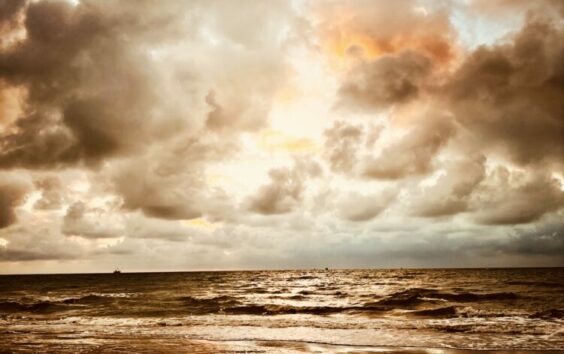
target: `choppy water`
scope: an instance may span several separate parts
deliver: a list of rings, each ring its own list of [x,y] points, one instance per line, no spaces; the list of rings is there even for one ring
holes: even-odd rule
[[[521,350],[564,350],[564,268],[554,269],[383,270],[279,271],[93,274],[89,275],[36,275],[0,276],[0,351],[77,352],[121,352],[133,348],[133,352],[262,352],[266,353],[323,352],[368,352],[397,347]]]

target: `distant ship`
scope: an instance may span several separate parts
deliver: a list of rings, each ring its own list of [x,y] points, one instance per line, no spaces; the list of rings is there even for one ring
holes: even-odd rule
[[[113,274],[121,274],[121,271],[119,269],[115,269],[113,272]]]

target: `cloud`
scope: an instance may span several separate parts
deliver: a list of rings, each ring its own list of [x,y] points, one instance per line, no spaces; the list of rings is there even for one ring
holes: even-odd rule
[[[476,222],[493,225],[500,224],[521,224],[536,221],[546,214],[557,210],[564,206],[564,192],[559,181],[555,178],[545,173],[539,172],[531,174],[517,171],[511,172],[504,168],[496,168],[477,190],[472,202],[476,211],[475,216]]]
[[[428,58],[416,52],[407,51],[394,55],[386,55],[369,62],[363,62],[354,67],[346,76],[339,89],[341,100],[340,104],[348,107],[374,109],[384,109],[397,104],[402,104],[417,98],[421,91],[420,87],[431,73],[432,63]]]
[[[81,161],[94,162],[106,156],[141,146],[140,138],[149,134],[147,128],[155,118],[148,107],[159,100],[158,91],[151,83],[154,73],[150,70],[152,66],[138,45],[148,40],[138,36],[132,37],[137,41],[124,41],[121,37],[112,35],[117,29],[131,35],[136,31],[140,31],[140,19],[131,14],[128,18],[120,18],[102,10],[95,2],[81,2],[77,7],[63,1],[43,1],[29,4],[25,11],[26,38],[0,53],[0,75],[7,83],[26,87],[28,92],[27,111],[17,122],[13,129],[0,138],[3,147],[0,157],[0,165],[6,167],[45,167],[53,165],[75,163]]]
[[[18,18],[26,3],[26,0],[4,0],[0,2],[0,33],[5,34],[3,33],[8,32],[14,28],[17,24]]]
[[[560,63],[564,60],[564,32],[559,24],[559,20],[550,14],[552,8],[560,5],[550,2],[539,2],[538,6],[531,6],[523,27],[504,41],[490,46],[481,46],[467,53],[459,52],[461,60],[449,64],[447,71],[441,61],[410,41],[400,49],[387,51],[380,55],[356,61],[351,70],[342,78],[339,91],[343,106],[352,109],[363,108],[373,112],[395,106],[393,119],[408,119],[418,107],[431,105],[437,113],[450,116],[451,125],[473,137],[470,148],[486,155],[497,154],[521,165],[555,164],[562,168],[564,125],[563,90],[564,72]],[[366,15],[360,14],[359,8],[367,4],[360,2],[353,5],[352,10],[360,24],[345,21],[345,30],[349,26],[355,30],[360,26],[368,38],[375,42],[384,35],[377,32],[381,31],[394,38],[394,30],[401,34],[403,29],[395,29],[393,13],[388,21],[392,27],[378,26],[378,22],[362,22],[362,18],[370,16],[369,6],[365,6]],[[413,9],[418,7],[413,3],[405,2],[401,6]],[[430,17],[447,10],[439,7],[438,12],[430,11]],[[388,148],[388,155],[395,153],[395,148]],[[447,34],[445,38],[451,44],[452,36]],[[428,31],[437,30],[441,27],[429,27]],[[399,145],[400,161],[404,155]]]
[[[439,62],[449,61],[453,56],[454,31],[450,25],[448,4],[441,4],[432,7],[420,2],[407,0],[398,2],[379,2],[376,7],[372,1],[352,1],[342,2],[336,1],[325,3],[317,10],[321,21],[317,27],[324,45],[329,50],[330,54],[340,58],[352,54],[360,54],[365,57],[372,58],[385,54],[396,53],[408,48],[413,49]]]
[[[263,126],[270,106],[270,99],[283,78],[285,59],[277,54],[286,37],[280,36],[278,27],[265,27],[261,33],[234,31],[235,23],[245,23],[249,15],[246,11],[236,16],[227,12],[228,2],[221,6],[208,6],[202,1],[189,6],[175,1],[164,1],[159,6],[86,0],[75,6],[65,1],[31,2],[26,8],[24,25],[28,36],[0,53],[0,78],[10,86],[24,86],[28,94],[23,104],[27,109],[9,130],[0,135],[0,166],[7,168],[17,167],[46,168],[70,165],[97,165],[109,158],[143,154],[148,146],[177,137],[179,133],[195,136],[207,133],[199,129],[220,130],[232,135],[238,130],[253,130]],[[256,5],[265,12],[260,18],[260,23],[292,18],[292,11],[282,1],[271,6]],[[221,46],[212,45],[210,38],[226,42]],[[195,21],[186,21],[183,12],[195,17]],[[220,58],[231,57],[227,63]],[[209,36],[202,36],[208,30]]]
[[[24,201],[27,194],[33,188],[24,180],[20,174],[20,176],[2,173],[0,176],[0,228],[4,228],[16,222],[16,214],[14,209]]]
[[[357,193],[350,193],[340,199],[337,203],[337,214],[343,219],[358,222],[371,220],[384,211],[395,198],[397,193],[389,190],[381,193],[364,195]]]
[[[531,17],[520,31],[512,38],[511,42],[487,47],[480,47],[466,58],[445,84],[443,93],[447,100],[448,107],[453,113],[459,123],[474,135],[481,151],[492,150],[504,155],[516,163],[523,165],[543,163],[556,163],[561,165],[564,154],[564,108],[561,103],[564,98],[564,70],[561,64],[564,59],[564,30],[556,23]]]
[[[564,15],[564,6],[560,0],[541,0],[532,2],[524,0],[499,0],[495,1],[481,0],[472,0],[470,3],[470,8],[482,15],[497,16],[509,13],[513,14],[514,10],[523,13],[536,13],[541,12],[549,8],[552,10],[557,10],[552,14],[544,12],[544,15],[552,16]]]
[[[45,176],[40,176],[34,180],[34,185],[37,190],[41,191],[41,198],[36,201],[34,205],[34,209],[46,210],[50,210],[57,209],[61,208],[64,204],[65,198],[63,191],[62,192],[63,187],[62,183],[60,179],[57,175],[49,175]]]
[[[485,164],[485,157],[480,155],[475,157],[470,156],[449,162],[440,176],[431,186],[421,186],[413,194],[411,201],[411,210],[414,215],[424,217],[437,217],[453,215],[463,212],[468,211],[469,207],[470,198],[473,192],[484,179],[486,175]]]
[[[80,201],[70,205],[63,219],[61,230],[62,233],[68,236],[77,236],[94,239],[113,238],[125,236],[125,231],[123,225],[122,217],[108,205],[101,207],[91,207]]]
[[[506,6],[528,11],[521,28],[497,43],[468,50],[456,49],[459,61],[441,60],[412,40],[417,34],[402,42],[405,46],[389,46],[387,50],[380,44],[383,38],[397,38],[404,36],[403,29],[420,26],[421,18],[414,14],[412,25],[396,20],[392,10],[387,20],[372,14],[367,3],[356,2],[347,8],[349,14],[337,20],[334,35],[352,42],[363,53],[350,62],[352,67],[341,79],[339,93],[342,106],[354,110],[360,108],[373,113],[381,113],[382,109],[393,108],[388,115],[389,123],[372,151],[363,152],[361,148],[362,134],[327,141],[326,154],[334,171],[341,164],[347,170],[371,179],[390,180],[425,177],[433,172],[443,171],[436,184],[414,192],[408,198],[412,214],[425,217],[439,217],[472,211],[477,222],[488,224],[515,224],[532,222],[562,207],[560,184],[550,175],[564,168],[564,107],[561,103],[564,99],[564,72],[560,63],[564,60],[564,34],[560,17],[553,15],[563,8],[556,2],[545,1],[532,4],[522,2]],[[490,176],[486,177],[486,161],[493,165],[519,166],[523,171],[522,180],[530,180],[521,186]],[[450,10],[440,6],[432,10],[423,4],[419,7],[414,2],[405,2],[398,6],[441,23],[440,17]],[[429,26],[424,33],[442,32],[448,48],[456,48],[451,26]],[[444,162],[465,154],[485,156],[486,160],[461,158],[461,162],[450,165]],[[478,4],[471,4],[471,11],[491,11]],[[367,18],[379,19],[371,23]]]
[[[360,126],[354,125],[341,121],[337,121],[328,129],[324,133],[325,140],[324,147],[324,154],[329,162],[330,167],[333,172],[350,172],[353,168],[357,161],[357,151],[358,149],[364,134],[364,129]]]
[[[432,2],[428,1],[330,1],[322,4],[281,1],[159,1],[112,2],[100,0],[0,1],[0,260],[19,270],[19,260],[62,269],[65,261],[79,259],[93,267],[121,260],[140,269],[201,267],[324,266],[330,261],[346,266],[550,265],[562,264],[560,218],[564,205],[562,178],[564,174],[564,35],[561,15],[564,8],[559,1]]]
[[[108,167],[109,183],[113,191],[123,199],[123,208],[127,210],[140,210],[147,216],[172,220],[196,218],[206,214],[218,217],[222,216],[224,210],[229,208],[230,201],[221,190],[208,187],[204,173],[205,165],[214,161],[220,161],[236,150],[235,145],[226,143],[219,137],[212,135],[174,141],[170,144],[152,148],[146,155],[135,158],[125,159]]]
[[[499,246],[497,250],[505,252],[526,255],[544,255],[553,256],[559,258],[560,262],[564,263],[564,224],[560,223],[549,223],[545,225],[536,226],[532,228],[519,230],[513,232],[510,237],[510,241]]]
[[[190,236],[201,233],[194,229],[186,226],[175,220],[165,220],[157,218],[147,217],[137,214],[132,214],[127,217],[125,221],[125,227],[127,235],[132,238],[143,239],[155,239],[176,242],[180,242],[187,241]]]
[[[0,236],[8,241],[6,247],[0,248],[0,262],[19,261],[60,260],[67,260],[81,258],[85,256],[88,252],[88,247],[74,239],[66,237],[60,233],[60,223],[56,220],[43,221],[35,218],[28,218],[23,222],[0,230]]]
[[[296,159],[292,168],[280,168],[269,170],[270,183],[259,188],[256,195],[249,198],[246,202],[248,209],[257,213],[269,215],[270,214],[283,214],[291,211],[298,206],[298,203],[302,201],[302,195],[305,188],[305,183],[307,179],[316,177],[321,174],[321,168],[315,161],[304,159]]]
[[[377,155],[365,157],[361,163],[361,173],[364,177],[376,179],[392,180],[406,177],[426,174],[434,170],[433,162],[435,157],[448,142],[455,132],[452,121],[448,115],[431,111],[421,113],[419,118],[414,120],[413,124],[404,135],[385,145]]]

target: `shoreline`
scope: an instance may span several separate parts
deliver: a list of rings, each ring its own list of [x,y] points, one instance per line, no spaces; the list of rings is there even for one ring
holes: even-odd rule
[[[562,350],[540,349],[469,349],[416,346],[386,346],[378,345],[374,346],[366,345],[336,344],[305,341],[287,340],[244,340],[228,341],[206,340],[198,340],[202,342],[219,345],[217,343],[227,344],[230,346],[241,346],[250,345],[254,348],[253,353],[294,353],[320,353],[324,354],[337,353],[357,354],[372,353],[380,353],[385,354],[389,353],[414,354],[477,354],[482,353],[503,354],[508,353],[517,354],[551,354],[562,353]]]
[[[168,337],[143,337],[127,338],[121,336],[117,338],[107,338],[90,341],[77,341],[60,339],[55,341],[52,340],[22,343],[17,341],[8,341],[0,345],[0,354],[15,353],[25,353],[39,349],[44,353],[147,353],[166,354],[179,353],[202,354],[248,354],[252,353],[271,354],[304,354],[308,353],[327,354],[369,354],[373,353],[386,354],[515,354],[553,354],[562,353],[562,350],[485,349],[466,349],[427,347],[386,346],[342,345],[290,340],[219,340],[193,339],[172,340]]]

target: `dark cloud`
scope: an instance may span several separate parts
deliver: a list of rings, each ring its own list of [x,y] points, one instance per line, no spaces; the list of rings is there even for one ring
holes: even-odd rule
[[[538,220],[545,214],[556,211],[564,206],[564,193],[560,182],[549,174],[538,172],[531,175],[518,171],[512,172],[501,167],[491,172],[487,179],[475,192],[472,203],[476,211],[475,216],[476,221],[483,224],[503,224],[507,225],[528,223]]]
[[[414,120],[413,125],[403,136],[383,147],[377,156],[368,156],[362,163],[362,170],[361,174],[365,177],[369,178],[389,180],[398,179],[410,176],[424,175],[434,170],[433,162],[435,157],[438,153],[448,142],[455,132],[454,126],[449,116],[431,111],[432,112],[423,112],[418,119]]]
[[[452,215],[469,210],[470,197],[476,188],[483,180],[486,174],[485,167],[485,156],[468,157],[449,162],[446,167],[441,176],[430,186],[419,187],[412,195],[411,203],[412,213],[415,215],[425,217],[438,217]]]
[[[52,166],[56,167],[71,161],[75,161],[79,158],[77,152],[74,148],[76,145],[76,139],[67,127],[61,124],[57,119],[47,115],[36,113],[18,119],[15,123],[14,131],[5,133],[0,139],[0,167],[6,168],[11,167],[22,167],[26,166],[43,167]]]
[[[76,7],[64,1],[43,1],[30,3],[26,10],[24,23],[27,34],[26,38],[0,53],[0,77],[10,84],[26,87],[29,97],[26,103],[28,114],[16,122],[16,128],[1,137],[2,151],[0,155],[0,167],[39,167],[72,163],[79,161],[91,162],[138,145],[146,127],[155,118],[150,115],[149,105],[158,102],[158,95],[151,81],[151,66],[139,45],[148,39],[140,40],[140,18],[132,15],[122,18],[102,11],[98,3],[86,1]],[[117,30],[122,31],[122,36],[114,35]]]
[[[25,5],[27,1],[25,0],[0,0],[0,33],[8,32],[10,30],[16,25],[19,16]]]
[[[230,200],[221,191],[208,188],[204,168],[207,163],[220,161],[236,151],[237,147],[233,144],[227,144],[217,136],[210,135],[198,138],[180,139],[170,144],[152,148],[146,155],[121,161],[112,166],[110,171],[111,189],[123,198],[123,208],[130,210],[141,210],[146,216],[167,219],[191,219],[207,214],[220,217],[223,209],[229,208]]]
[[[336,122],[333,126],[325,131],[324,156],[328,161],[330,167],[333,172],[341,173],[351,176],[371,179],[396,180],[412,176],[421,176],[432,172],[436,167],[434,161],[436,157],[456,133],[455,124],[449,115],[431,109],[419,112],[398,135],[393,127],[385,129],[378,126],[363,127],[340,121]],[[378,137],[390,132],[397,135],[392,138],[384,140]]]
[[[176,1],[163,1],[157,7],[146,1],[131,3],[112,3],[94,0],[83,0],[77,6],[65,1],[48,0],[29,3],[24,13],[26,37],[0,52],[0,76],[1,88],[24,87],[28,97],[20,97],[25,111],[8,131],[0,133],[0,166],[6,168],[18,167],[47,168],[71,165],[96,165],[108,158],[143,154],[148,146],[164,141],[181,133],[194,136],[207,133],[201,127],[233,134],[239,130],[255,130],[263,126],[270,106],[270,97],[283,80],[284,60],[279,54],[282,39],[277,32],[277,28],[268,28],[256,38],[258,34],[228,32],[234,23],[217,19],[227,15],[223,7],[210,6],[197,2],[190,6]],[[276,15],[277,21],[291,17],[289,8],[280,1],[259,20],[268,23]],[[230,46],[213,47],[200,33],[207,31],[197,26],[205,26],[212,37],[236,42],[237,48]],[[186,48],[180,49],[178,43],[179,37],[190,40],[184,41]],[[168,62],[162,65],[158,55],[167,55]],[[279,41],[268,41],[264,37],[276,36]],[[254,80],[241,80],[249,75],[256,75]],[[184,13],[193,17],[194,21],[187,21]],[[229,63],[217,58],[230,57]],[[251,15],[245,12],[236,18]]]
[[[488,148],[501,152],[517,163],[524,165],[546,162],[563,163],[564,149],[564,68],[564,30],[556,23],[546,20],[530,18],[521,31],[517,33],[511,43],[479,48],[468,56],[450,78],[444,88],[444,94],[448,99],[448,108],[452,110],[457,120],[476,137],[477,148],[483,151]]]
[[[540,255],[557,257],[563,265],[564,263],[564,224],[560,223],[547,223],[549,224],[537,226],[533,228],[517,230],[512,233],[509,242],[504,243],[496,247],[498,251],[529,256],[534,255]]]
[[[392,132],[399,126],[399,138],[388,141],[362,156],[357,138],[342,139],[342,149],[328,148],[328,157],[336,161],[348,161],[347,169],[358,165],[361,176],[378,179],[398,179],[413,176],[424,176],[443,168],[444,172],[433,185],[412,193],[409,203],[413,214],[425,217],[439,217],[472,211],[475,221],[485,224],[513,224],[530,223],[562,208],[562,187],[553,174],[564,171],[564,41],[562,18],[557,15],[563,8],[558,2],[542,1],[534,3],[519,1],[506,6],[497,2],[493,7],[517,9],[527,12],[523,27],[496,44],[478,47],[467,53],[459,52],[461,61],[445,63],[412,41],[405,41],[405,47],[373,53],[374,59],[367,55],[354,62],[352,70],[342,79],[339,94],[344,106],[351,109],[362,108],[375,112],[388,107],[394,108],[390,117]],[[523,172],[496,171],[486,174],[484,159],[465,159],[450,165],[436,159],[444,150],[447,155],[486,156],[491,164],[516,164]],[[367,50],[367,41],[377,43],[384,34],[377,34],[377,26],[360,20],[359,24],[348,24],[356,34],[364,34],[362,47]],[[477,10],[486,4],[472,4],[472,9]],[[451,41],[453,37],[446,31],[445,39]],[[432,106],[431,119],[425,112]],[[387,36],[393,39],[395,31],[390,31]],[[358,15],[360,19],[371,15]]]
[[[364,62],[354,67],[346,76],[339,89],[339,93],[342,100],[341,104],[350,107],[362,107],[370,109],[382,109],[397,104],[402,104],[416,98],[421,91],[420,87],[431,73],[432,63],[427,57],[415,52],[408,51],[393,55],[387,55],[368,62]]]
[[[261,214],[283,214],[292,211],[302,200],[306,180],[310,178],[319,176],[321,173],[321,167],[315,162],[308,159],[296,159],[292,168],[281,168],[273,169],[269,171],[270,182],[259,188],[256,195],[247,200],[248,209]]]
[[[298,266],[317,258],[323,267],[328,259],[363,266],[384,265],[445,265],[516,264],[525,259],[551,265],[562,264],[562,226],[552,221],[561,215],[564,202],[561,177],[564,170],[564,38],[561,0],[454,3],[410,1],[340,1],[298,6],[286,1],[253,2],[207,1],[142,0],[129,2],[44,0],[40,1],[0,0],[0,169],[5,170],[0,176],[0,261],[91,259],[123,255],[179,267],[225,264],[236,266],[292,262]],[[235,177],[221,176],[251,155],[264,157],[261,144],[252,145],[268,124],[271,104],[277,105],[271,128],[289,130],[297,123],[278,121],[282,116],[324,106],[341,108],[328,115],[328,121],[339,120],[325,131],[322,156],[333,174],[319,179],[323,168],[306,156],[318,152],[310,149],[290,167],[269,170],[269,180],[241,201]],[[487,21],[482,16],[510,16],[512,25],[523,19],[523,27],[494,44],[463,48],[450,22],[464,28]],[[280,158],[294,141],[267,152]],[[319,71],[301,70],[310,61],[319,60]],[[308,139],[313,125],[322,120],[307,121]],[[229,250],[221,260],[216,250]],[[510,225],[523,224],[507,235]],[[329,96],[338,102],[321,102]],[[318,74],[335,77],[318,79]]]
[[[408,102],[421,98],[418,102],[423,105],[432,105],[437,112],[451,115],[452,121],[473,138],[468,149],[474,149],[485,155],[495,153],[521,165],[537,164],[559,165],[562,169],[564,152],[564,65],[564,31],[561,25],[561,19],[553,16],[553,7],[560,8],[557,2],[546,1],[526,8],[530,11],[523,28],[503,42],[488,46],[481,46],[463,56],[461,62],[445,70],[440,60],[431,56],[414,43],[408,43],[404,49],[408,50],[359,61],[341,82],[340,93],[344,106],[354,109],[363,107],[373,111],[391,106],[403,107]],[[413,106],[411,110],[397,111],[396,115],[404,116],[413,114]],[[369,32],[368,27],[363,30],[370,39],[378,38],[378,34]],[[387,154],[394,154],[394,150],[390,148]]]
[[[41,250],[31,251],[33,250],[20,250],[4,249],[0,248],[0,261],[13,261],[17,262],[26,261],[53,260],[66,260],[75,259],[79,256],[66,253],[47,253]]]
[[[205,2],[186,4],[176,1],[161,1],[157,7],[149,1],[130,3],[113,3],[95,0],[84,0],[75,5],[66,1],[46,0],[29,3],[21,12],[20,28],[27,34],[6,48],[0,46],[0,112],[5,112],[10,104],[10,112],[23,111],[13,119],[0,118],[6,125],[0,132],[0,168],[51,169],[94,167],[109,174],[109,182],[102,177],[89,182],[108,184],[110,189],[121,196],[125,210],[139,209],[149,216],[167,219],[189,219],[205,213],[224,216],[224,204],[210,200],[210,194],[223,196],[221,191],[209,193],[204,174],[206,164],[229,156],[237,149],[238,133],[264,127],[272,95],[284,81],[285,59],[279,52],[286,40],[279,28],[296,16],[290,6],[280,1],[269,5],[247,4],[248,11],[233,13],[228,2],[212,5]],[[263,31],[245,31],[242,25],[252,18]],[[215,40],[223,42],[221,46],[213,44]],[[42,207],[46,199],[36,205]]]
[[[31,190],[31,186],[24,182],[21,177],[1,174],[0,177],[0,228],[4,228],[16,222],[16,216],[14,208],[21,204],[24,201],[27,194]]]
[[[418,230],[418,237],[410,237],[413,232],[399,232],[396,237],[376,235],[362,239],[361,246],[351,241],[340,243],[338,247],[333,246],[334,250],[315,251],[325,259],[339,256],[355,261],[358,266],[374,264],[375,257],[383,265],[399,267],[406,264],[416,265],[420,267],[461,266],[478,267],[487,265],[492,266],[506,266],[510,264],[521,267],[525,264],[543,266],[564,266],[564,229],[561,222],[518,229],[506,230],[482,229],[464,230],[457,227],[434,231],[426,230]]]
[[[324,147],[324,154],[329,162],[330,167],[333,172],[350,172],[356,163],[357,157],[357,151],[365,130],[360,126],[354,125],[341,121],[337,121],[328,129],[324,133],[325,140]]]

